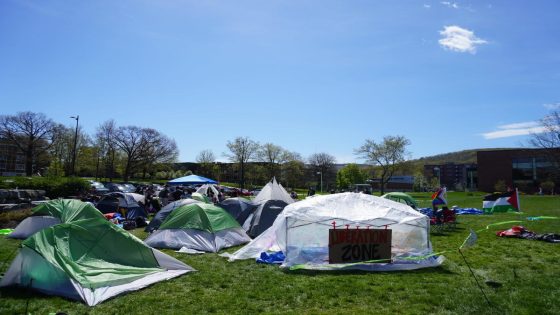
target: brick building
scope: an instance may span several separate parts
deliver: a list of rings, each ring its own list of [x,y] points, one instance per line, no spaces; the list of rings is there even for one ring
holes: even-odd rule
[[[558,166],[549,159],[550,151],[542,149],[516,149],[510,150],[481,151],[477,152],[479,190],[489,192],[495,191],[494,185],[499,181],[504,181],[507,186],[517,188],[521,191],[528,193],[535,193],[543,181],[551,180],[555,182],[556,191],[560,190],[560,180],[558,177]],[[560,155],[560,149],[555,153]]]
[[[464,164],[447,163],[443,164],[434,164],[424,165],[424,177],[428,179],[431,178],[437,178],[440,184],[443,185],[452,190],[457,189],[464,189],[466,188],[472,190],[477,188],[477,173],[479,172],[477,169],[477,164]]]
[[[8,142],[0,140],[0,176],[22,176],[26,174],[25,161],[25,157],[21,151],[17,147],[17,146]]]

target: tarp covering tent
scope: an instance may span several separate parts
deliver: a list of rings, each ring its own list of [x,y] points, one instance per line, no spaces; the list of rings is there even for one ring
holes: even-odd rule
[[[90,203],[84,202],[74,199],[56,199],[41,204],[32,209],[32,216],[24,219],[8,237],[20,239],[24,239],[45,228],[58,224],[71,222],[83,219],[94,218],[105,220],[101,212]]]
[[[259,194],[253,200],[253,202],[256,206],[254,212],[247,218],[243,224],[243,228],[247,231],[248,235],[254,238],[259,235],[272,225],[272,224],[276,218],[288,204],[294,203],[294,201],[284,188],[274,179],[264,186]]]
[[[398,202],[406,204],[410,206],[415,209],[417,209],[418,205],[415,199],[411,196],[405,193],[401,192],[391,192],[384,195],[380,197],[392,200]]]
[[[182,206],[174,210],[161,225],[159,229],[155,231],[146,238],[145,243],[152,247],[161,248],[170,248],[177,249],[182,247],[209,252],[216,252],[223,248],[229,247],[246,243],[251,240],[234,218],[221,208],[210,204],[200,203],[195,203],[188,205]]]
[[[286,258],[282,266],[287,267],[297,266],[301,268],[326,270],[351,269],[357,269],[377,271],[404,270],[438,266],[443,262],[443,256],[434,257],[429,239],[429,218],[405,205],[386,199],[366,194],[350,193],[341,193],[310,198],[287,206],[269,229],[241,249],[229,256],[230,260],[258,258],[262,252],[273,251],[281,251],[285,254]],[[333,228],[333,222],[342,229],[347,225],[354,227],[359,226],[363,228],[368,227],[375,229],[387,227],[392,230],[391,254],[392,263],[329,264],[329,229]]]
[[[189,185],[210,184],[215,184],[219,183],[217,181],[193,174],[194,175],[190,175],[174,179],[168,182],[168,184],[173,185]]]
[[[34,289],[44,293],[82,301],[91,306],[122,293],[137,290],[156,282],[170,279],[194,270],[187,265],[157,250],[150,248],[134,236],[107,221],[95,219],[86,219],[57,225],[41,230],[23,242],[21,249],[0,282],[0,286],[19,286]]]
[[[135,219],[139,217],[147,218],[147,215],[143,205],[139,204],[136,199],[138,194],[117,192],[114,192],[103,195],[99,201],[95,206],[103,213],[109,213],[118,212],[122,208],[126,210],[126,219]]]
[[[194,203],[198,203],[201,201],[189,198],[188,198],[186,199],[182,199],[172,202],[168,204],[159,211],[156,214],[145,229],[146,232],[152,232],[160,227],[162,223],[172,211],[179,207],[184,205],[188,205]]]
[[[228,198],[220,202],[218,205],[225,210],[237,220],[240,224],[244,224],[247,218],[253,213],[257,206],[251,201],[245,198],[239,197],[232,198]]]

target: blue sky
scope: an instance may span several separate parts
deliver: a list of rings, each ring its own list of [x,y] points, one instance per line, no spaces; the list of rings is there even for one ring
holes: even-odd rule
[[[353,151],[368,139],[379,141],[386,135],[403,135],[412,142],[408,148],[413,158],[473,148],[517,147],[526,145],[528,131],[538,132],[535,123],[551,110],[560,108],[560,18],[560,2],[556,1],[166,1],[62,1],[2,0],[0,6],[0,114],[14,114],[19,111],[40,112],[70,127],[76,122],[68,117],[80,114],[80,125],[91,135],[104,120],[115,119],[118,125],[135,125],[154,128],[175,139],[180,148],[180,161],[194,161],[200,151],[210,148],[221,160],[227,141],[239,136],[247,136],[262,143],[271,142],[306,156],[324,151],[335,156],[340,163],[357,161]]]

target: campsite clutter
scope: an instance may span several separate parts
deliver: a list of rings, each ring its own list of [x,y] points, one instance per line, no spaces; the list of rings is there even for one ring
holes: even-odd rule
[[[425,268],[440,266],[445,259],[444,254],[451,251],[434,252],[430,239],[430,231],[438,228],[454,230],[458,214],[489,214],[507,211],[520,211],[517,191],[493,194],[484,197],[482,210],[471,208],[448,207],[445,186],[432,195],[432,208],[418,208],[418,204],[410,195],[403,193],[390,193],[380,197],[357,193],[345,193],[312,196],[302,201],[295,202],[288,192],[274,178],[264,186],[253,200],[238,197],[224,199],[219,187],[209,179],[187,176],[189,185],[198,180],[198,190],[167,186],[170,202],[158,211],[145,229],[149,234],[144,242],[124,230],[126,222],[146,218],[143,195],[124,193],[109,193],[102,197],[97,206],[76,200],[63,199],[50,201],[34,208],[33,215],[20,223],[14,231],[6,230],[9,236],[25,239],[18,254],[0,281],[0,286],[19,286],[31,288],[45,293],[82,301],[89,305],[95,305],[118,294],[139,289],[156,282],[167,280],[195,270],[191,267],[153,248],[174,249],[178,252],[190,254],[215,253],[225,248],[249,243],[233,253],[222,253],[231,260],[254,259],[258,263],[277,264],[286,269],[392,271]],[[458,249],[486,300],[490,302],[462,251],[475,245],[480,233],[503,225],[516,223],[511,229],[497,232],[499,237],[513,237],[559,243],[559,234],[538,234],[521,227],[522,222],[559,219],[555,217],[540,216],[491,224],[477,231],[472,230]]]

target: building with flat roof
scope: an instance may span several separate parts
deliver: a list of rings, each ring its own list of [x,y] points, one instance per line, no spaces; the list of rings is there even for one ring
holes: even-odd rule
[[[478,177],[479,190],[487,192],[494,192],[495,186],[499,181],[503,181],[507,187],[516,188],[526,193],[534,193],[538,191],[541,183],[549,180],[555,182],[555,188],[556,192],[560,191],[559,165],[556,165],[550,158],[551,151],[543,149],[513,149],[511,150],[477,151]],[[560,155],[560,148],[551,153]]]

